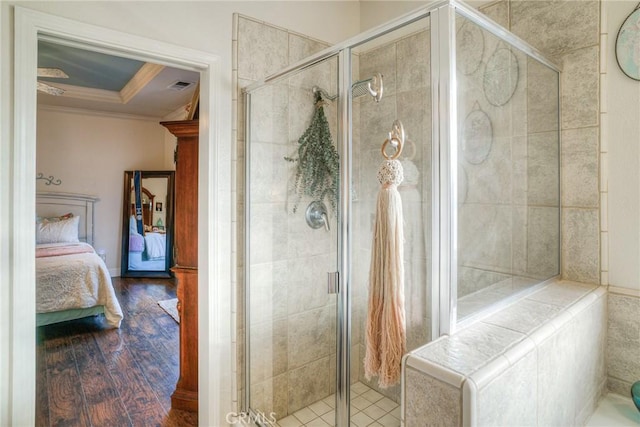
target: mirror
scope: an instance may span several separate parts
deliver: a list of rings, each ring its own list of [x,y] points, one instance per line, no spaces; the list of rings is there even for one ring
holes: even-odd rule
[[[121,277],[171,277],[170,269],[173,264],[173,225],[174,171],[125,171],[124,177],[121,272]]]

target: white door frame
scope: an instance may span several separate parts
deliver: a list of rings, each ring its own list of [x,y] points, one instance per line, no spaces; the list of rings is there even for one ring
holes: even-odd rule
[[[37,98],[36,94],[37,42],[40,34],[58,38],[63,42],[95,50],[200,72],[199,197],[199,284],[199,424],[204,425],[220,425],[230,407],[231,387],[226,378],[231,371],[229,334],[230,304],[225,297],[229,295],[230,277],[230,177],[222,175],[229,172],[230,144],[220,144],[220,59],[217,55],[173,45],[15,6],[14,109],[13,158],[11,208],[13,238],[10,243],[12,272],[10,342],[10,421],[12,425],[35,425],[35,345],[36,341],[35,310],[35,233],[33,222],[35,217],[36,131]]]

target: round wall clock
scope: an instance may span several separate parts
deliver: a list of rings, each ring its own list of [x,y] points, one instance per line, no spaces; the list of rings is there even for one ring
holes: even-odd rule
[[[634,10],[625,20],[619,30],[617,36],[615,49],[617,62],[622,71],[629,77],[635,80],[640,80],[640,3]]]

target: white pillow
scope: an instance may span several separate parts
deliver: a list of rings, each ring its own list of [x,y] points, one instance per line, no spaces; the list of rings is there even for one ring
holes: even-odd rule
[[[68,219],[53,222],[51,221],[45,221],[37,224],[36,233],[36,244],[49,243],[72,243],[79,242],[78,233],[79,222],[80,216],[75,216]]]

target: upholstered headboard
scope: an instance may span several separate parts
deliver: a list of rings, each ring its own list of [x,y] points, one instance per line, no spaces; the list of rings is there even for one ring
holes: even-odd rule
[[[91,195],[68,193],[44,192],[38,192],[36,195],[36,214],[41,217],[47,217],[58,216],[70,213],[80,217],[79,224],[79,239],[93,245],[95,236],[94,231],[94,203],[100,200],[98,197]]]

